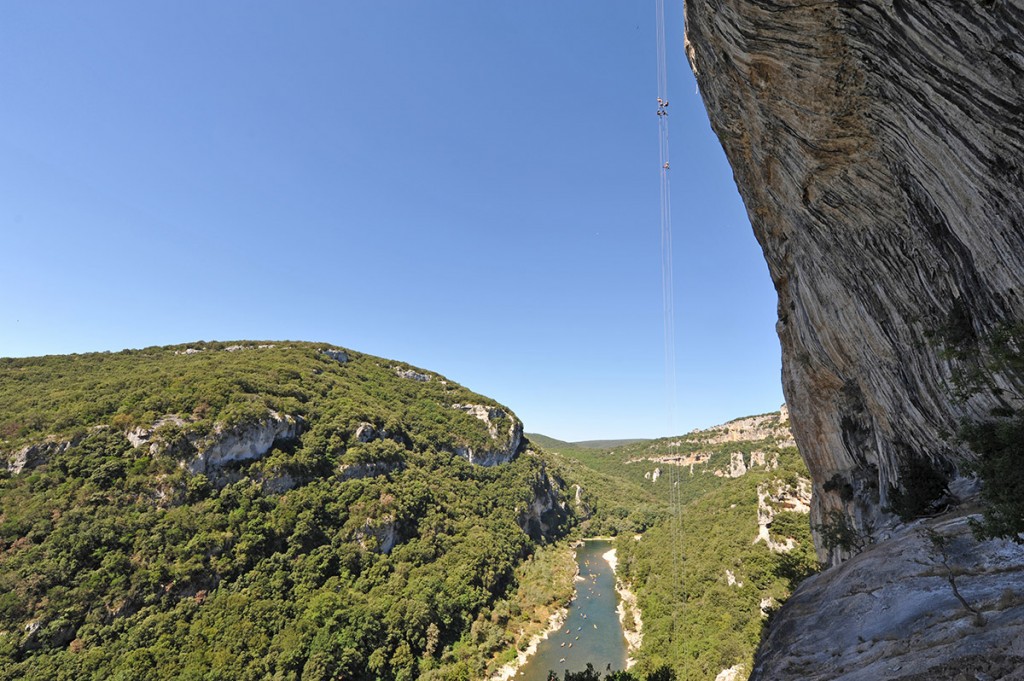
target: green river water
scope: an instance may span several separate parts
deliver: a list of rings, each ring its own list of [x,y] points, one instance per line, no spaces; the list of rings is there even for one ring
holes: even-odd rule
[[[584,669],[589,661],[598,671],[624,669],[628,649],[616,611],[617,601],[614,572],[603,554],[611,550],[612,544],[607,540],[587,540],[576,550],[580,579],[576,583],[576,596],[569,608],[565,623],[538,646],[537,652],[531,657],[514,678],[525,681],[546,681],[549,670],[555,671],[561,680],[565,670],[578,671]]]

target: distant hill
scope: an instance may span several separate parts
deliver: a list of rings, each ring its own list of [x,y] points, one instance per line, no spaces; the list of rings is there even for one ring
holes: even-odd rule
[[[579,441],[574,443],[577,447],[591,449],[609,449],[647,441],[648,439],[638,438],[632,439],[597,440]]]
[[[641,438],[605,440],[593,440],[573,442],[566,442],[544,435],[536,433],[527,433],[526,435],[530,441],[543,448],[556,450],[568,448],[601,449],[608,449],[646,441],[646,440]]]
[[[525,435],[530,442],[545,449],[558,451],[564,449],[578,448],[574,443],[563,441],[544,435],[536,433],[526,433]]]
[[[0,361],[0,679],[111,678],[449,679],[483,677],[518,645],[531,620],[566,602],[572,566],[560,582],[538,564],[550,554],[537,549],[569,531],[577,521],[565,484],[544,457],[526,450],[520,421],[509,409],[426,369],[321,343],[239,341]]]

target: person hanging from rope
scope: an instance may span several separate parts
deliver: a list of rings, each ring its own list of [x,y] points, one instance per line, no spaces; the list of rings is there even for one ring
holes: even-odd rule
[[[657,98],[658,105],[657,116],[668,116],[667,108],[669,104],[668,100],[663,100],[661,97]]]
[[[669,162],[665,162],[663,166],[663,169],[668,170],[670,169],[669,164]]]

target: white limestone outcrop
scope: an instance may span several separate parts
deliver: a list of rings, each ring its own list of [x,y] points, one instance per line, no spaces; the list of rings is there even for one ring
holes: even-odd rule
[[[757,489],[758,501],[758,534],[753,543],[763,541],[770,550],[777,553],[785,553],[795,548],[796,543],[792,537],[772,538],[770,527],[776,513],[780,511],[788,511],[807,514],[810,512],[811,493],[811,482],[799,477],[795,487],[781,480],[760,484]]]
[[[298,416],[283,415],[269,410],[264,417],[232,426],[216,424],[208,434],[192,429],[195,420],[177,415],[166,415],[147,427],[139,426],[124,434],[134,447],[147,447],[152,454],[165,453],[180,457],[184,465],[191,473],[207,473],[233,462],[258,460],[267,455],[276,444],[297,440],[305,428],[305,420]],[[168,431],[174,432],[172,436],[167,436]]]
[[[17,450],[7,458],[6,469],[12,474],[16,475],[44,464],[52,457],[66,452],[75,443],[72,441],[49,438],[43,442],[27,445]]]
[[[493,445],[484,449],[476,450],[468,446],[456,446],[454,450],[456,454],[477,465],[492,466],[508,462],[518,453],[523,441],[523,427],[521,422],[512,414],[500,408],[476,404],[453,404],[452,408],[463,412],[485,423]],[[498,422],[507,419],[511,422],[506,433],[499,432]]]
[[[222,467],[232,462],[257,460],[267,455],[276,443],[296,440],[302,431],[305,422],[299,417],[284,415],[271,411],[263,418],[231,427],[215,426],[213,432],[196,442],[197,455],[185,465],[192,473],[199,473]]]

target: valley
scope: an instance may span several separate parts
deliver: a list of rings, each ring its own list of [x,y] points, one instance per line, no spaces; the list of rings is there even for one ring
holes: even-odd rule
[[[647,678],[664,668],[711,680],[726,668],[748,665],[763,621],[801,576],[813,570],[800,463],[781,414],[766,415],[670,439],[573,444],[527,434],[511,410],[427,370],[321,343],[240,342],[191,344],[111,353],[0,360],[0,414],[4,415],[0,494],[0,678],[221,676],[227,678],[484,679],[498,674],[556,621],[559,625],[518,670],[528,679],[592,663],[615,669],[636,658],[630,678]],[[637,607],[622,614],[608,557],[615,555],[622,592],[633,591]],[[577,565],[573,543],[597,535],[608,539],[580,544]]]

